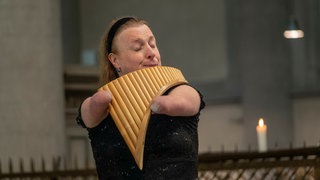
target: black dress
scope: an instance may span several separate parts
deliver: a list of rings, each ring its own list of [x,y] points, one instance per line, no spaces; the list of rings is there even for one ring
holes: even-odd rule
[[[201,94],[201,106],[198,114],[190,117],[175,117],[164,115],[155,114],[151,115],[148,126],[146,136],[144,154],[143,170],[140,170],[136,164],[130,151],[110,115],[105,119],[96,127],[88,129],[90,139],[99,179],[158,179],[176,179],[181,179],[185,180],[198,178],[198,125],[200,110],[205,107]]]

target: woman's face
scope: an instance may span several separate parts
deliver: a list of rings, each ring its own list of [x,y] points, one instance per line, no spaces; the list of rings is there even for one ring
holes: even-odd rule
[[[127,27],[121,31],[117,34],[113,41],[116,51],[115,53],[111,53],[107,56],[116,69],[121,69],[120,76],[136,70],[141,69],[146,67],[157,66],[161,65],[161,58],[156,44],[156,40],[153,34],[150,29],[147,25],[141,24],[143,25],[136,25]]]

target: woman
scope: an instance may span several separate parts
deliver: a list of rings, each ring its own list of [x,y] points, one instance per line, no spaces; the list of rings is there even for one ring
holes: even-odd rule
[[[149,120],[145,142],[144,155],[143,170],[139,170],[130,151],[125,143],[112,118],[107,110],[107,108],[112,99],[112,94],[107,91],[101,91],[97,92],[92,96],[85,99],[80,108],[79,115],[76,121],[88,130],[99,179],[197,179],[198,145],[198,135],[197,128],[200,110],[205,106],[200,93],[189,85],[179,85],[168,90],[164,95],[154,98],[151,103],[152,114]],[[100,47],[100,51],[102,66],[101,79],[101,86],[123,75],[146,67],[161,66],[161,58],[156,44],[156,40],[146,21],[133,17],[125,17],[114,22],[102,40]]]

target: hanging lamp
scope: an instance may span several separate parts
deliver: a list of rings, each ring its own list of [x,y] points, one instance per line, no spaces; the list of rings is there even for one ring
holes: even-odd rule
[[[289,23],[286,30],[285,30],[283,34],[285,38],[290,39],[294,39],[303,38],[304,36],[304,32],[300,29],[297,19],[293,17],[291,17],[290,16]]]

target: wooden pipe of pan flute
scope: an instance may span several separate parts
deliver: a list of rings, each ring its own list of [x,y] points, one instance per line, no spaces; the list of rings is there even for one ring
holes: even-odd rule
[[[113,96],[112,100],[109,106],[111,116],[130,150],[139,168],[143,169],[143,159],[144,147],[146,132],[150,116],[151,115],[150,104],[152,100],[155,96],[160,96],[172,87],[181,84],[186,84],[188,83],[179,69],[166,66],[156,66],[154,67],[146,68],[135,71],[122,76],[108,83],[100,88],[99,90],[109,90]]]

